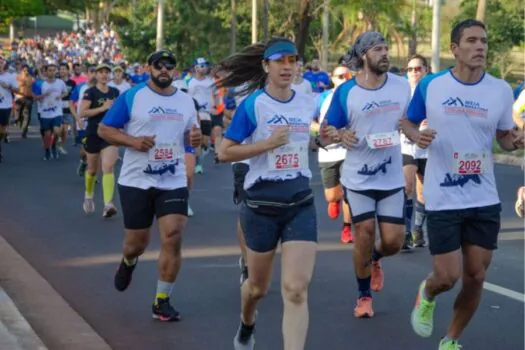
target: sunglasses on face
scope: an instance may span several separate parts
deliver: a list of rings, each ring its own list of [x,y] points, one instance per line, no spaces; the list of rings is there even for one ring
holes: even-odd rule
[[[290,64],[294,64],[298,62],[298,57],[296,56],[284,56],[278,59],[274,60],[274,62],[282,63],[286,63],[286,62]]]
[[[170,62],[162,61],[158,61],[153,63],[153,67],[157,70],[161,70],[162,68],[166,68],[166,70],[171,71],[174,69],[175,69],[175,64],[174,64]]]
[[[409,72],[420,72],[422,71],[422,67],[420,66],[418,67],[408,67],[407,70]]]

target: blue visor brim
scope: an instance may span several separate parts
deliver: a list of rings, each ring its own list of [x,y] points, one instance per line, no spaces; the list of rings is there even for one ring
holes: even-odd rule
[[[284,41],[280,41],[273,44],[265,50],[264,55],[264,59],[269,60],[276,60],[281,58],[284,56],[297,56],[298,54],[296,46],[292,42]]]

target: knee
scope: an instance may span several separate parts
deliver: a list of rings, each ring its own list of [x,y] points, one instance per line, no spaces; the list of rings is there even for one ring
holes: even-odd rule
[[[249,279],[248,279],[246,283],[249,293],[249,295],[250,299],[255,300],[259,300],[263,298],[267,295],[269,288],[269,286],[264,285],[256,283],[255,283]]]
[[[180,255],[181,251],[182,239],[182,233],[180,228],[176,227],[166,232],[164,241],[163,242],[163,246],[171,251],[173,251],[176,255]]]
[[[326,189],[325,192],[325,197],[327,202],[337,202],[341,200],[341,192],[338,187],[336,187],[334,188]]]
[[[473,287],[482,288],[486,275],[486,270],[482,269],[478,271],[464,271],[463,280],[463,282],[464,286],[468,286]]]
[[[405,192],[407,196],[407,199],[412,199],[412,198],[414,191],[414,184],[413,180],[406,180],[405,183]]]
[[[375,222],[373,221],[368,220],[367,222],[358,223],[354,226],[356,226],[356,244],[365,245],[372,245],[374,244],[375,232]]]
[[[148,245],[149,240],[148,238],[148,234],[141,235],[137,234],[134,234],[131,239],[129,235],[124,242],[124,251],[129,253],[135,256],[139,256],[143,254],[145,251]]]
[[[453,288],[454,288],[455,285],[459,278],[459,273],[447,272],[442,272],[438,273],[435,273],[437,285],[437,289],[441,291],[447,291]]]
[[[307,298],[307,283],[300,281],[283,281],[282,291],[283,301],[299,305],[305,303]]]
[[[399,251],[400,251],[404,243],[404,234],[401,229],[401,231],[395,234],[394,234],[387,237],[384,237],[388,235],[384,235],[381,239],[381,248],[384,254],[387,255],[391,255],[395,254]]]

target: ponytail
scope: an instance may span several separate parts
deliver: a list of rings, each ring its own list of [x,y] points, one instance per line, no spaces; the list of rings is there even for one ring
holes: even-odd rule
[[[266,43],[258,43],[247,46],[238,52],[217,63],[216,69],[227,74],[217,82],[216,87],[221,88],[235,88],[243,85],[242,90],[236,90],[234,95],[245,95],[253,92],[258,89],[264,88],[266,84],[267,74],[263,68],[262,62],[264,59],[264,54],[266,49],[276,42],[285,41],[291,42],[287,38],[275,37]]]

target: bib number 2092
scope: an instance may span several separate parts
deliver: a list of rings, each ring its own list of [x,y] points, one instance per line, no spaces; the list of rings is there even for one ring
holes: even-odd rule
[[[466,175],[481,174],[484,172],[486,157],[486,153],[470,153],[454,152],[453,158],[454,160],[454,170],[456,174],[462,175]]]

